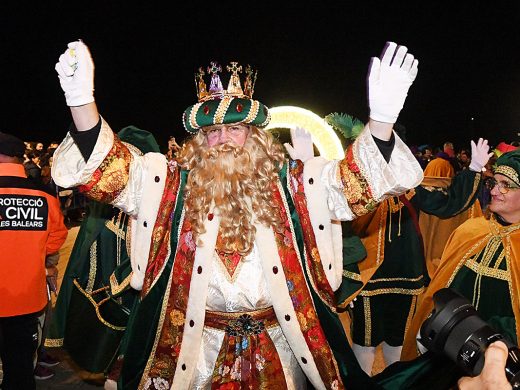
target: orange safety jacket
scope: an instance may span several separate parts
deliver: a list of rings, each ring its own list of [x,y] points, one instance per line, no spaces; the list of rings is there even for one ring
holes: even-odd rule
[[[11,163],[0,163],[0,317],[6,317],[34,313],[44,308],[48,300],[46,281],[45,259],[46,255],[57,252],[64,242],[67,236],[67,229],[63,221],[63,217],[58,200],[50,191],[41,185],[27,178],[23,165]]]

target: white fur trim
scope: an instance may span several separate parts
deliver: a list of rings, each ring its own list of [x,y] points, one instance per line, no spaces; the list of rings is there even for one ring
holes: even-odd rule
[[[273,299],[273,307],[280,325],[287,340],[300,366],[315,388],[320,389],[326,388],[320,376],[315,362],[302,333],[296,315],[287,287],[287,281],[284,274],[273,231],[260,224],[255,224],[257,231],[255,239],[262,261],[263,270]],[[279,271],[275,274],[273,269],[276,265]],[[285,318],[286,314],[290,316],[288,322]],[[302,361],[302,357],[306,359],[306,365]]]
[[[334,239],[333,235],[338,233],[337,229],[332,230],[332,222],[331,217],[327,203],[329,193],[327,188],[321,179],[322,172],[324,167],[329,161],[320,157],[308,160],[304,166],[303,182],[311,224],[314,232],[318,249],[325,274],[330,285],[334,291],[338,289],[342,280],[342,272],[343,264],[341,250],[338,254],[334,245]],[[341,234],[341,225],[339,234]]]
[[[162,196],[164,191],[167,173],[166,161],[163,155],[159,153],[148,153],[143,156],[135,156],[132,162],[129,181],[127,187],[126,195],[118,198],[116,206],[131,214],[138,212],[132,223],[132,243],[130,259],[133,273],[129,284],[136,290],[141,290],[149,258],[149,254],[152,243],[152,234],[158,214]]]

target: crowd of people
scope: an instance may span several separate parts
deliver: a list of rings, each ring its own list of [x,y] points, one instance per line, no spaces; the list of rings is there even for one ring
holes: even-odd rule
[[[243,83],[237,62],[226,67],[231,76],[227,88],[223,87],[216,62],[208,66],[209,87],[202,67],[196,75],[197,102],[185,109],[182,123],[190,136],[180,147],[172,136],[163,155],[152,134],[132,126],[115,133],[100,115],[94,97],[94,64],[86,44],[76,40],[61,56],[55,67],[74,123],[61,144],[51,143],[44,154],[42,143],[23,143],[15,137],[0,132],[0,241],[8,248],[0,287],[9,297],[9,304],[0,306],[0,353],[4,374],[2,389],[34,388],[34,380],[53,376],[41,368],[56,364],[45,348],[64,347],[81,366],[106,374],[105,389],[189,389],[422,388],[450,388],[458,383],[461,388],[506,389],[503,343],[488,348],[483,374],[471,379],[451,361],[422,348],[416,341],[421,325],[433,308],[433,294],[447,286],[468,297],[481,316],[513,343],[518,343],[520,324],[517,288],[520,215],[520,150],[514,142],[491,147],[483,138],[455,148],[449,141],[441,148],[407,146],[393,129],[418,70],[418,61],[402,46],[389,42],[380,57],[372,58],[367,79],[370,115],[362,131],[347,142],[344,159],[331,161],[314,156],[312,136],[303,129],[291,129],[291,144],[282,145],[263,128],[270,122],[269,108],[253,97],[256,73],[247,66]],[[80,193],[89,199],[79,208],[88,208],[73,249],[44,344],[38,341],[38,321],[46,311],[55,282],[56,255],[67,234],[64,219],[74,207],[67,200]],[[375,348],[381,344],[387,369],[372,376]],[[346,310],[351,326],[348,337],[340,318]]]

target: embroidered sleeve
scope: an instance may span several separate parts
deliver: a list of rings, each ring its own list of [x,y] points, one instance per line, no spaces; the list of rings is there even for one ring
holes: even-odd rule
[[[89,181],[85,184],[79,187],[80,191],[85,193],[89,197],[97,201],[105,203],[110,203],[114,201],[123,190],[128,182],[129,176],[130,164],[132,160],[132,156],[130,150],[121,141],[117,136],[114,136],[114,142],[111,149],[99,167],[94,172]]]

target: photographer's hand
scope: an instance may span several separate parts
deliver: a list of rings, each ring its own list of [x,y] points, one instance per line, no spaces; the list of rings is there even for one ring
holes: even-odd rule
[[[458,385],[461,390],[510,390],[512,388],[505,375],[505,366],[508,354],[508,348],[503,342],[498,341],[491,344],[486,351],[485,356],[485,363],[482,371],[477,377],[463,377],[458,381]]]

